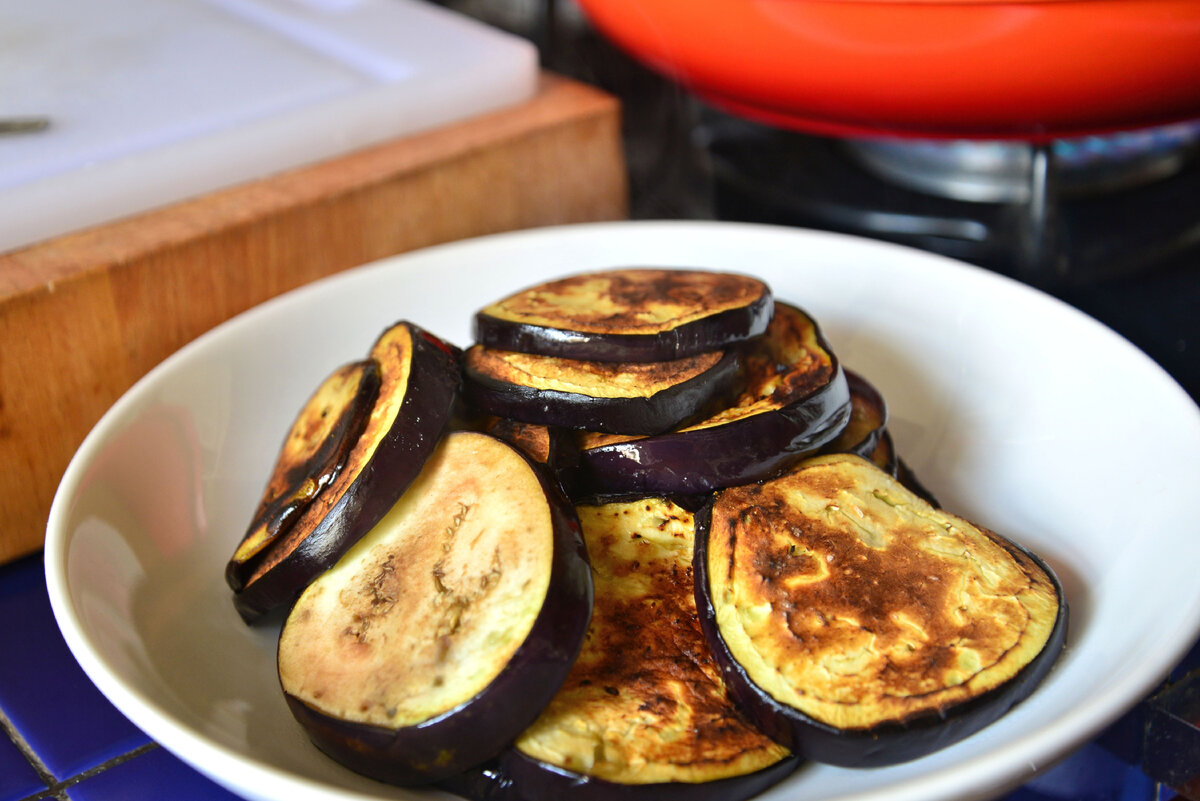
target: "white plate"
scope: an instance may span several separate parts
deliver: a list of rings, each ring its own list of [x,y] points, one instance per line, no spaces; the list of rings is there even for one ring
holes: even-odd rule
[[[632,264],[712,267],[750,272],[769,280],[778,297],[804,306],[820,321],[843,362],[868,376],[890,400],[898,449],[946,506],[1027,544],[1051,562],[1065,584],[1072,612],[1069,646],[1054,671],[1031,698],[986,730],[930,757],[897,767],[856,771],[809,765],[762,798],[918,800],[986,798],[1019,784],[1087,740],[1150,691],[1194,640],[1200,627],[1200,540],[1192,497],[1200,479],[1200,412],[1181,388],[1139,351],[1107,329],[1049,297],[985,271],[917,251],[835,235],[760,226],[683,222],[602,224],[503,235],[428,249],[355,270],[276,299],[229,322],[175,354],[127,393],[90,433],[63,478],[49,518],[45,561],[51,601],[66,640],[85,671],[118,708],[162,745],[234,792],[256,800],[423,798],[428,794],[386,787],[353,775],[316,752],[287,711],[274,675],[275,628],[248,628],[236,616],[221,573],[248,520],[287,426],[307,395],[335,365],[361,357],[385,325],[404,317],[465,345],[472,311],[518,287],[580,269]]]

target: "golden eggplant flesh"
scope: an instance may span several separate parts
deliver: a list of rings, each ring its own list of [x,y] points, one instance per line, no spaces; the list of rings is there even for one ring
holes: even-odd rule
[[[737,351],[712,351],[668,361],[642,362],[612,362],[586,361],[495,349],[474,345],[464,355],[465,398],[484,413],[533,423],[627,434],[659,433],[698,415],[711,402],[734,388],[738,378],[739,360]]]
[[[368,359],[378,371],[379,387],[356,436],[351,437],[337,474],[252,558],[238,565],[236,552],[226,576],[234,592],[234,605],[247,622],[259,621],[266,613],[289,604],[311,580],[329,567],[390,508],[421,469],[450,420],[461,384],[458,351],[412,323],[401,321],[387,328],[372,346]]]
[[[380,383],[378,365],[368,360],[343,365],[326,378],[301,409],[284,440],[258,508],[247,531],[227,566],[227,579],[235,589],[243,585],[258,556],[278,537],[338,474],[344,465],[346,457],[361,433],[376,398]]]
[[[627,268],[576,274],[522,290],[487,306],[475,315],[474,326],[475,341],[489,348],[591,361],[636,362],[672,360],[726,347],[762,334],[773,312],[773,298],[769,287],[759,279],[744,275],[691,269]]]
[[[662,798],[674,786],[727,781],[724,798],[747,798],[738,788],[760,790],[765,770],[773,783],[796,764],[787,751],[754,728],[735,708],[705,642],[696,613],[691,561],[694,549],[693,513],[666,499],[647,499],[577,507],[591,561],[595,584],[595,605],[583,648],[562,688],[532,725],[516,739],[516,756],[503,761],[519,786],[541,788],[537,796],[570,798],[585,788],[594,798],[603,786],[642,787],[646,799]],[[556,784],[555,775],[570,777]],[[543,765],[540,776],[532,766]]]
[[[481,432],[447,433],[410,487],[382,519],[300,595],[283,625],[278,648],[279,679],[291,710],[318,747],[354,771],[396,784],[413,785],[438,781],[497,755],[538,714],[566,676],[584,636],[591,611],[591,581],[579,525],[568,502],[529,460],[513,447]]]
[[[579,436],[579,467],[570,482],[578,495],[657,494],[689,494],[752,482],[774,475],[790,464],[824,447],[842,431],[851,413],[851,398],[845,373],[814,319],[797,307],[777,301],[773,318],[765,334],[742,348],[743,375],[735,397],[700,420],[655,436],[633,437],[588,432]]]
[[[929,505],[871,462],[854,455],[837,454],[808,458],[776,480],[719,491],[700,523],[701,594],[710,638],[740,699],[764,729],[811,759],[851,766],[888,764],[915,758],[967,735],[999,716],[1033,689],[1050,668],[1065,638],[1067,608],[1054,572],[1032,554],[988,530]]]

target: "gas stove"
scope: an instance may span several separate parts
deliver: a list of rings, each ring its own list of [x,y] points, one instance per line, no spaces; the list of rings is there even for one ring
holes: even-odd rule
[[[692,144],[710,166],[715,218],[820,228],[883,239],[946,255],[999,272],[1049,292],[1113,327],[1167,369],[1194,398],[1200,399],[1200,266],[1200,121],[1040,144],[1004,141],[825,138],[772,128],[702,108],[692,131]]]
[[[481,3],[477,0],[444,0],[537,41],[546,67],[602,87],[619,97],[623,105],[625,151],[629,169],[632,218],[710,218],[783,224],[844,232],[902,243],[982,266],[1045,290],[1112,327],[1152,357],[1200,402],[1200,193],[1200,121],[1048,142],[833,138],[800,133],[754,122],[707,105],[687,88],[642,65],[595,32],[573,4],[550,0],[525,0],[517,5]]]
[[[777,130],[713,113],[696,128],[697,144],[712,158],[717,217],[762,220],[855,233],[907,244],[969,261],[1044,287],[1086,286],[1117,277],[1148,272],[1200,245],[1200,123],[1185,123],[1152,129],[1037,144],[1002,141],[875,139],[830,139]]]

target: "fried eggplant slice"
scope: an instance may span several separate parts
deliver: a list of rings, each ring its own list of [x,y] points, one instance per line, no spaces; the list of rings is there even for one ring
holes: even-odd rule
[[[870,460],[878,449],[883,456],[879,444],[885,432],[889,413],[885,400],[876,388],[860,374],[846,368],[845,373],[851,401],[851,412],[846,425],[838,436],[824,448],[827,453],[853,453]]]
[[[851,414],[850,392],[843,370],[814,320],[796,306],[775,302],[776,312],[765,335],[746,347],[743,390],[731,404],[701,421],[660,435],[644,437],[612,436],[590,432],[581,436],[579,468],[571,483],[577,495],[638,493],[649,494],[688,494],[747,483],[771,476],[797,460],[822,448],[843,430]]]
[[[852,454],[833,454],[809,458],[780,477],[760,484],[721,490],[697,517],[697,601],[707,637],[730,687],[745,711],[770,736],[811,760],[853,767],[888,765],[918,758],[976,732],[1030,694],[1049,671],[1065,642],[1068,611],[1062,588],[1052,570],[1035,555],[992,532],[929,505],[872,463]]]
[[[492,758],[533,721],[561,685],[581,646],[592,609],[592,581],[578,521],[567,499],[520,451],[484,433],[449,432],[420,474],[393,508],[332,567],[300,594],[281,631],[278,654],[279,676],[289,707],[317,747],[354,771],[406,787],[439,781]]]
[[[509,778],[525,801],[619,798],[670,799],[719,798],[733,800],[751,797],[775,783],[797,766],[795,758],[743,719],[730,698],[708,649],[696,615],[691,563],[694,546],[693,514],[667,499],[647,498],[633,501],[576,507],[592,562],[596,602],[583,648],[561,689],[538,718],[499,759],[501,775]]]
[[[412,323],[401,321],[384,331],[370,350],[370,359],[379,371],[379,390],[366,422],[346,456],[342,468],[285,530],[258,553],[247,567],[233,576],[234,604],[246,622],[253,622],[269,611],[290,603],[301,589],[332,564],[384,515],[418,473],[437,443],[451,415],[461,383],[457,350]]]
[[[642,434],[662,432],[699,414],[710,402],[733,390],[738,378],[739,360],[737,351],[714,351],[664,362],[626,363],[583,361],[492,349],[477,345],[467,350],[464,358],[465,396],[474,406],[485,413],[540,424],[627,434]]]
[[[933,493],[919,480],[907,463],[898,456],[891,433],[886,427],[889,417],[889,411],[885,400],[877,388],[861,375],[850,370],[845,370],[851,397],[851,417],[842,433],[824,449],[824,453],[853,453],[871,461],[883,470],[899,480],[901,484],[933,506],[940,505]]]
[[[771,289],[761,280],[743,275],[700,270],[629,268],[579,274],[534,286],[503,299],[477,312],[474,321],[475,342],[490,348],[589,361],[624,362],[666,361],[724,348],[762,334],[773,312]]]
[[[844,431],[823,451],[829,453],[853,453],[871,461],[883,470],[899,480],[901,484],[933,506],[940,505],[933,493],[919,480],[907,463],[898,456],[891,433],[887,428],[889,411],[885,400],[876,387],[859,374],[847,369],[846,374],[851,396],[852,411],[850,419]]]
[[[377,365],[371,360],[343,365],[326,378],[302,408],[284,441],[258,508],[247,531],[227,565],[227,581],[234,590],[243,586],[259,555],[277,539],[333,480],[344,466],[346,457],[361,433],[377,396],[380,382]]]
[[[566,429],[502,418],[491,417],[482,424],[484,431],[518,448],[536,463],[545,467],[556,480],[561,480],[562,475],[574,469],[578,458],[578,452],[573,433]]]

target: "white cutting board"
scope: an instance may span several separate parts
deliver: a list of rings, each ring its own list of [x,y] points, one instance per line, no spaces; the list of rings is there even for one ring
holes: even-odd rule
[[[0,252],[100,223],[522,101],[535,93],[538,69],[536,51],[528,42],[420,0],[0,0],[0,117],[47,115],[51,124],[43,132],[0,135]]]

